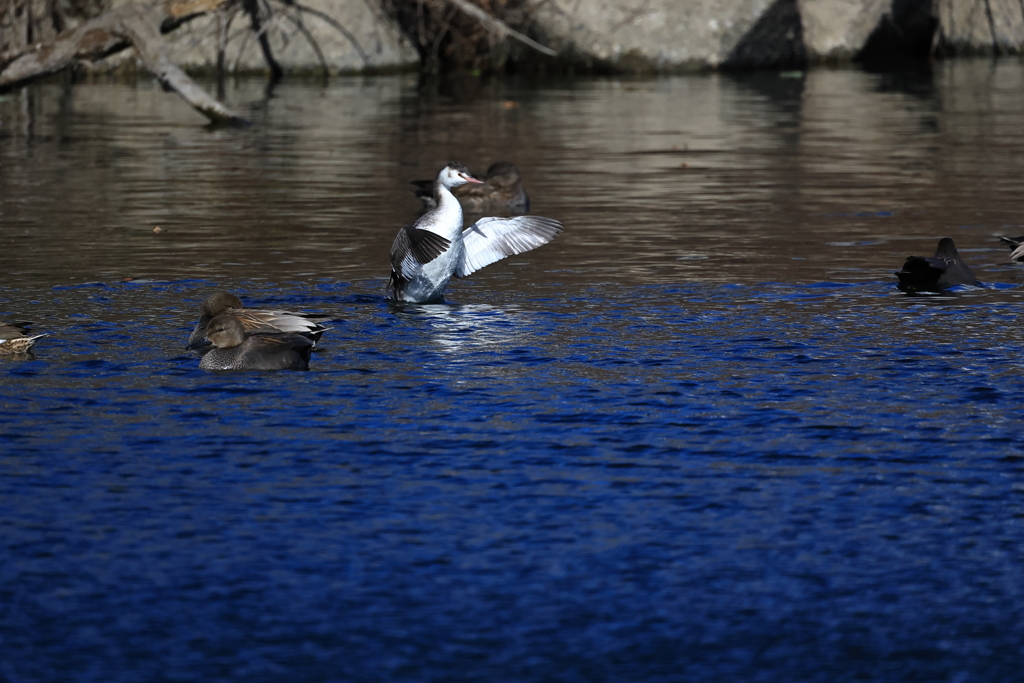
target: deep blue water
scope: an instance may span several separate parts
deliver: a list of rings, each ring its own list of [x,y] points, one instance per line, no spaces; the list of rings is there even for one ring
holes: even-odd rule
[[[267,114],[248,131],[207,131],[150,86],[45,87],[0,103],[0,320],[31,319],[45,336],[30,359],[0,359],[0,682],[285,681],[1019,681],[1024,644],[1024,388],[1020,379],[1022,272],[992,235],[1024,232],[1019,171],[1024,167],[1024,65],[953,62],[907,84],[854,71],[812,71],[801,84],[700,77],[631,82],[517,85],[434,99],[400,77],[339,82],[323,90],[299,84],[264,102],[258,82],[235,94],[245,111]],[[445,305],[397,307],[382,298],[390,239],[418,208],[404,185],[455,150],[486,160],[517,154],[537,211],[567,224],[555,243],[452,284]],[[223,286],[252,306],[326,312],[334,318],[306,372],[207,373],[184,347],[204,296]],[[904,296],[891,274],[909,253],[927,254],[948,233],[987,286],[936,296]]]
[[[339,317],[306,373],[204,373],[181,347],[190,329],[175,315],[182,303],[198,305],[200,282],[79,287],[58,292],[82,311],[30,362],[3,364],[0,492],[5,559],[0,566],[4,675],[9,681],[296,680],[951,680],[1017,681],[1024,636],[1020,548],[1024,538],[1024,452],[1015,301],[1005,291],[971,290],[951,299],[902,297],[888,283],[737,286],[597,286],[571,293],[539,283],[518,299],[466,286],[457,293],[476,302],[394,310],[374,292],[380,283],[321,283],[284,302],[265,287],[240,290],[250,302],[326,310]],[[151,313],[129,326],[103,321],[144,305]]]

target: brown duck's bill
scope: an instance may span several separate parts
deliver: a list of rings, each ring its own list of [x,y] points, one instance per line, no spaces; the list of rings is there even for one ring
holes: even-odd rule
[[[186,346],[186,350],[194,350],[202,348],[212,345],[212,342],[205,338],[203,338],[191,343]]]

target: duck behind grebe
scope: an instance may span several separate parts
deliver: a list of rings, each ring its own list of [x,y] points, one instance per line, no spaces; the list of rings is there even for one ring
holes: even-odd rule
[[[481,213],[485,211],[505,212],[515,214],[528,213],[530,206],[529,198],[523,187],[520,172],[513,163],[506,161],[498,161],[491,165],[482,179],[482,184],[467,184],[454,188],[452,192],[460,202],[464,210],[474,213]],[[437,206],[433,194],[433,180],[428,180],[412,181],[415,193],[427,209]]]
[[[558,220],[535,216],[520,216],[508,218],[484,217],[468,228],[463,229],[463,212],[459,200],[451,193],[453,188],[468,184],[483,184],[463,166],[453,162],[442,168],[433,184],[434,207],[412,224],[403,227],[395,238],[390,254],[392,270],[387,289],[388,296],[396,300],[417,303],[428,303],[440,300],[452,276],[463,277],[503,258],[528,251],[551,241],[563,228]]]

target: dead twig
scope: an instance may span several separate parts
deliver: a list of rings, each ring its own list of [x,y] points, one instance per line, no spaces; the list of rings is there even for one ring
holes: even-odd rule
[[[283,69],[276,60],[273,54],[269,40],[261,24],[259,13],[259,6],[257,0],[243,0],[243,8],[250,18],[250,22],[253,34],[257,36],[264,59],[271,72],[271,79],[278,82],[283,76]]]
[[[301,20],[301,16],[297,17],[293,17],[286,14],[284,16],[295,25],[298,30],[304,35],[317,56],[320,63],[325,81],[329,78],[330,73],[329,64],[318,43]]]
[[[234,17],[234,9],[227,11],[219,11],[215,13],[217,30],[216,74],[217,90],[217,99],[224,99],[225,95],[225,63],[228,40],[231,23]]]
[[[999,56],[1001,52],[997,37],[993,12],[991,7],[990,0],[984,0],[985,13],[988,21],[990,36],[994,55]]]
[[[370,66],[370,58],[359,43],[355,36],[337,21],[325,13],[310,7],[294,2],[288,2],[284,3],[302,11],[317,17],[337,30],[350,42],[365,64]]]
[[[540,44],[521,33],[514,30],[479,7],[465,0],[444,0],[464,13],[478,20],[485,28],[502,37],[511,37],[548,56],[557,56],[557,51]]]
[[[440,71],[440,46],[445,35],[451,31],[451,21],[458,10],[454,7],[450,7],[441,22],[441,26],[433,43],[429,56],[429,65],[432,71]]]

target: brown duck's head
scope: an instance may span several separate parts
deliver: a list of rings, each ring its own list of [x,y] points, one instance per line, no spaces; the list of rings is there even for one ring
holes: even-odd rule
[[[242,301],[236,296],[229,292],[222,290],[209,295],[204,301],[201,307],[201,317],[212,318],[226,312],[230,309],[243,309]]]
[[[218,348],[234,348],[245,342],[245,330],[241,320],[231,314],[221,314],[210,320],[206,327],[204,338],[189,344],[188,349],[198,349],[207,347],[212,345]]]

